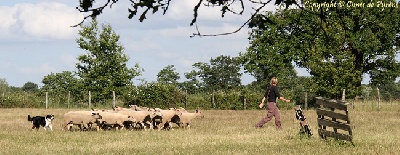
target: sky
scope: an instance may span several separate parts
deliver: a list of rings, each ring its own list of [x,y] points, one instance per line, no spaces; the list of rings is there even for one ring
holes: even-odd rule
[[[79,37],[77,33],[80,28],[71,26],[79,23],[86,14],[81,13],[75,9],[79,4],[79,0],[1,0],[0,5],[0,77],[6,80],[9,86],[21,87],[27,82],[32,82],[42,86],[42,78],[52,73],[59,73],[63,71],[76,71],[77,56],[87,52],[78,47],[76,40]],[[129,56],[128,67],[132,67],[137,63],[145,70],[142,75],[133,79],[134,83],[139,83],[139,79],[144,79],[149,82],[156,81],[157,74],[160,70],[169,65],[174,65],[182,80],[186,80],[183,74],[194,69],[191,65],[197,62],[209,62],[210,59],[223,55],[238,56],[240,52],[244,52],[249,45],[247,28],[235,34],[215,37],[189,37],[196,32],[196,27],[190,25],[193,15],[193,9],[196,1],[180,0],[174,0],[166,14],[162,16],[161,12],[147,15],[147,19],[141,23],[138,18],[128,19],[128,13],[129,1],[121,1],[106,10],[98,19],[100,24],[110,24],[115,32],[121,37],[120,42],[125,48],[125,53]],[[210,34],[233,31],[240,27],[250,16],[250,10],[244,16],[228,16],[222,19],[218,9],[201,9],[198,21],[198,27],[201,33]],[[249,75],[245,74],[242,79],[243,84],[249,83],[254,79]],[[268,7],[272,10],[276,7],[272,5]]]
[[[63,71],[76,71],[77,56],[88,53],[79,48],[77,42],[79,27],[70,27],[82,21],[84,14],[75,9],[79,4],[79,0],[1,0],[0,6],[0,78],[5,79],[10,86],[21,87],[27,82],[32,82],[42,86],[42,78],[52,73],[59,73]],[[246,27],[237,33],[225,36],[209,37],[199,37],[189,38],[192,34],[197,32],[195,27],[189,25],[193,17],[193,8],[197,1],[187,0],[175,0],[171,2],[169,9],[164,16],[159,12],[155,14],[147,14],[147,19],[143,22],[139,22],[138,17],[128,20],[130,1],[120,1],[104,11],[98,18],[99,24],[110,24],[114,31],[121,37],[120,42],[125,48],[125,53],[129,56],[128,67],[133,67],[137,62],[145,71],[133,80],[137,85],[141,78],[149,82],[156,81],[158,71],[169,65],[174,65],[176,70],[180,75],[182,81],[186,80],[183,74],[194,69],[192,65],[197,62],[206,62],[221,55],[238,56],[240,52],[245,52],[249,45],[248,36],[249,29]],[[250,16],[251,9],[247,7],[243,16],[231,15],[221,18],[219,8],[210,9],[202,6],[198,19],[198,28],[202,34],[214,34],[234,31],[242,25]],[[242,78],[242,84],[248,84],[255,79],[245,73]],[[309,75],[305,69],[297,69],[299,77]],[[265,10],[275,10],[276,6],[272,3]],[[105,2],[105,0],[100,0],[96,2]]]

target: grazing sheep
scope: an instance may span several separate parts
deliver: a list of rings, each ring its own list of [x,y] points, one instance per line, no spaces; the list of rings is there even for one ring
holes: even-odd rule
[[[191,121],[196,118],[204,118],[204,116],[202,112],[198,110],[197,109],[195,113],[193,113],[185,112],[180,115],[179,119],[175,118],[176,119],[172,119],[172,122],[178,124],[178,126],[185,128],[190,129]]]
[[[179,109],[175,110],[166,110],[156,109],[156,111],[160,111],[162,115],[162,117],[154,117],[153,120],[156,127],[157,125],[158,130],[164,129],[168,129],[168,128],[173,130],[171,126],[172,126],[171,120],[175,115],[179,116],[183,114],[182,113]]]
[[[123,127],[127,124],[131,124],[136,123],[136,119],[128,115],[122,114],[123,113],[107,112],[100,112],[101,117],[102,115],[101,125],[103,129],[107,128],[109,126],[116,127],[117,125],[119,130],[123,129]]]
[[[157,112],[153,109],[152,109],[148,111],[142,111],[128,110],[124,110],[117,112],[120,113],[131,116],[136,119],[138,125],[139,124],[145,130],[148,125],[149,129],[153,129],[152,120],[155,116],[159,116],[162,114],[159,112]]]
[[[100,121],[99,120],[103,117],[97,113],[89,111],[71,111],[64,114],[64,128],[71,132],[72,125],[78,125],[81,131],[84,129],[88,129],[92,124],[96,123],[97,125],[97,132],[99,129],[99,125]]]

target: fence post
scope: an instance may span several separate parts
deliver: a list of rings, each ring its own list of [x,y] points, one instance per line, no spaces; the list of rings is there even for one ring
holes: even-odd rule
[[[212,97],[212,103],[214,110],[216,107],[214,97],[214,92],[213,90]]]
[[[345,101],[345,89],[343,89],[342,97],[342,101]]]
[[[115,102],[116,98],[115,95],[115,91],[113,91],[113,108],[114,108],[116,104],[116,100]]]
[[[46,97],[46,102],[45,100],[46,104],[45,106],[47,106],[44,108],[48,109],[48,92],[45,93]]]
[[[377,89],[378,101],[378,110],[380,110],[380,94],[378,86],[376,89]]]
[[[185,90],[185,110],[187,107],[188,97],[187,90]]]
[[[68,97],[67,102],[67,106],[69,109],[70,101],[70,91],[68,91]]]
[[[244,96],[243,107],[245,111],[246,108],[246,98]]]
[[[89,91],[89,109],[91,109],[91,91]]]

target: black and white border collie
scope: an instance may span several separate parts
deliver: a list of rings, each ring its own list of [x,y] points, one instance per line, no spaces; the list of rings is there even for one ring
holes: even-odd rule
[[[30,117],[32,116],[28,115],[28,121],[32,122],[33,126],[32,125],[32,130],[34,129],[39,130],[40,126],[42,126],[45,131],[47,126],[52,132],[52,122],[54,118],[54,115],[52,114],[49,115],[43,116],[38,116]]]
[[[300,133],[304,133],[309,135],[307,136],[312,136],[312,134],[308,123],[305,116],[303,114],[302,109],[300,105],[296,105],[294,108],[294,109],[296,113],[296,119],[300,121]]]

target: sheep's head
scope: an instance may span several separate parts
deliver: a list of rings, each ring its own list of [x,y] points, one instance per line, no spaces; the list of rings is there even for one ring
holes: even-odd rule
[[[198,115],[195,117],[200,118],[204,118],[204,115],[202,111],[198,110],[197,109],[195,113]]]
[[[126,121],[136,122],[138,121],[133,117],[131,116],[128,116],[128,120]]]
[[[92,113],[92,117],[93,115],[95,119],[102,119],[102,116],[98,113]]]
[[[153,117],[158,116],[162,117],[163,116],[161,110],[162,109],[152,109],[151,111],[150,109],[150,114],[151,118],[155,118]]]
[[[175,111],[175,115],[179,115],[178,116],[182,115],[182,111],[180,109],[176,109]]]

